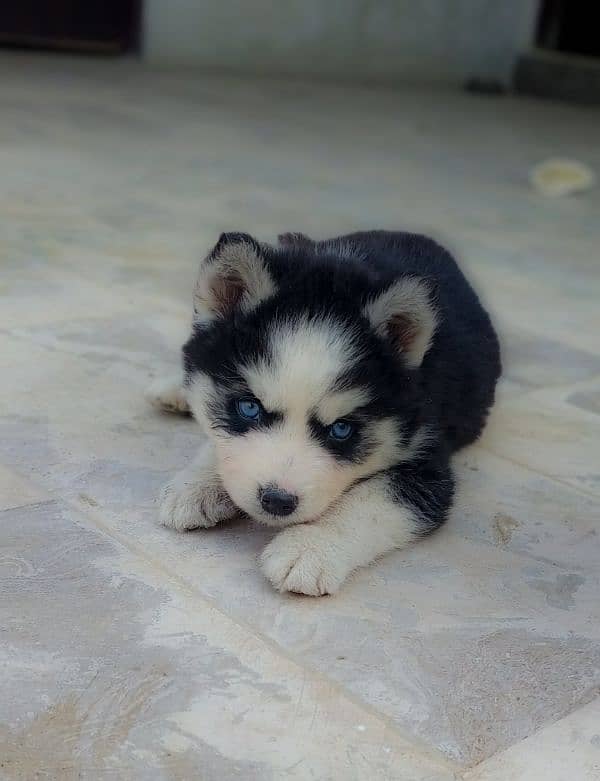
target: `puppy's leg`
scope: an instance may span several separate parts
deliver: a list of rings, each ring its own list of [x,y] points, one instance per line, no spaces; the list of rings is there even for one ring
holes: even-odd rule
[[[452,482],[447,480],[447,485],[438,485],[431,498],[431,506],[427,506],[429,486],[423,483],[417,497],[414,484],[410,488],[414,502],[395,485],[395,476],[388,472],[364,481],[351,489],[316,522],[289,527],[278,534],[265,549],[261,557],[261,565],[264,573],[277,589],[311,595],[333,594],[354,569],[368,564],[384,553],[403,547],[442,523],[452,496]]]
[[[190,464],[175,476],[162,490],[160,500],[160,521],[163,525],[182,531],[202,527],[211,527],[222,521],[235,517],[239,512],[224,489],[217,473],[212,443],[206,441]]]
[[[148,402],[158,409],[165,411],[182,414],[190,414],[190,409],[185,394],[182,375],[179,373],[168,377],[155,380],[146,391],[145,396]]]

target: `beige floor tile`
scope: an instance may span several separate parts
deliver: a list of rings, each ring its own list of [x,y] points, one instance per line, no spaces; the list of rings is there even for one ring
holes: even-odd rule
[[[600,416],[600,382],[584,387],[579,387],[570,391],[566,396],[566,401],[578,408],[594,414]]]
[[[0,616],[9,631],[2,648],[2,697],[0,703],[0,760],[3,779],[46,777],[67,781],[112,776],[135,779],[255,779],[274,778],[405,779],[409,781],[450,781],[455,777],[448,764],[423,754],[382,719],[357,705],[338,687],[276,652],[272,645],[224,616],[219,610],[88,525],[80,516],[57,502],[2,512],[3,550],[0,559],[0,574],[4,596]]]
[[[491,414],[490,421],[481,441],[483,447],[543,474],[558,479],[595,494],[600,494],[600,417],[579,405],[569,403],[569,396],[578,392],[567,388],[558,390],[543,390],[524,395],[502,399]]]
[[[36,485],[2,464],[0,464],[0,510],[3,510],[46,501],[50,499],[51,495],[47,491]]]
[[[505,343],[505,349],[515,352],[523,349],[522,341],[536,334],[543,352],[549,349],[547,373],[553,366],[558,375],[564,374],[568,377],[573,371],[571,364],[593,363],[590,355],[598,356],[600,352],[597,334],[600,330],[600,315],[597,304],[600,288],[600,281],[592,270],[579,277],[569,262],[565,261],[562,276],[554,272],[550,278],[542,263],[537,270],[523,271],[517,263],[513,267],[495,254],[495,263],[482,263],[473,269],[475,278],[479,280],[478,289],[488,305]],[[534,362],[534,372],[541,370],[542,355],[537,355]],[[597,248],[591,254],[597,268],[599,261]],[[577,278],[578,284],[574,286],[569,283],[571,273]],[[551,345],[562,345],[553,356]],[[515,334],[515,345],[506,343]],[[566,350],[569,345],[575,353]],[[523,328],[523,337],[518,333]]]
[[[525,387],[534,388],[543,388],[568,385],[581,382],[600,375],[600,348],[595,354],[569,346],[550,338],[533,334],[522,328],[504,329],[501,333],[503,368],[504,377]]]
[[[485,762],[479,767],[465,775],[465,781],[531,781],[536,778],[551,781],[597,781],[600,777],[600,700],[596,699],[558,722],[537,733]]]
[[[453,529],[468,538],[564,567],[575,573],[594,572],[600,560],[600,499],[567,486],[484,450],[481,446],[475,446],[456,457],[459,488],[451,523]]]

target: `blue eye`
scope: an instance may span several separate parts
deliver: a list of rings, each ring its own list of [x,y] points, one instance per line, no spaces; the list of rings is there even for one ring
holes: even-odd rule
[[[346,421],[342,420],[338,420],[331,425],[329,431],[329,436],[334,439],[340,441],[346,440],[354,433],[354,427]]]
[[[255,421],[260,417],[262,407],[259,402],[253,399],[239,399],[236,403],[237,410],[240,416],[245,419]]]

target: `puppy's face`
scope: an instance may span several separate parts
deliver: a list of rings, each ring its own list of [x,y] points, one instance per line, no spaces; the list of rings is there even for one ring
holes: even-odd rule
[[[358,479],[382,469],[400,459],[403,448],[403,438],[398,419],[378,410],[372,386],[358,369],[362,357],[357,332],[329,318],[311,319],[300,317],[273,322],[264,332],[267,340],[257,357],[230,366],[230,382],[226,384],[202,374],[192,380],[188,394],[195,414],[206,418],[215,441],[219,472],[226,489],[236,504],[254,518],[273,525],[303,522],[316,518]]]
[[[237,299],[237,311],[205,320],[185,349],[188,374],[188,397],[195,417],[203,421],[215,444],[219,474],[229,495],[240,508],[259,521],[278,526],[315,520],[357,481],[408,458],[418,446],[423,435],[408,419],[409,411],[396,401],[411,397],[410,388],[391,393],[390,380],[399,376],[385,367],[391,351],[381,350],[374,314],[357,310],[355,318],[313,309],[310,314],[298,307],[290,311],[271,278],[261,280],[254,262],[252,284],[267,295],[243,313]],[[222,275],[215,284],[220,300],[231,304],[232,292],[224,291]],[[229,269],[229,284],[235,284],[237,292],[248,289],[236,279],[233,283]],[[269,274],[261,259],[262,273]]]

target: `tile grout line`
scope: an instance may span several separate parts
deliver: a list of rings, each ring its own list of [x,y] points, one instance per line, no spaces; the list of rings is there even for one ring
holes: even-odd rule
[[[547,724],[542,724],[539,728],[534,730],[527,735],[497,752],[485,758],[476,764],[461,771],[461,780],[468,781],[479,768],[487,762],[497,756],[501,756],[529,740],[534,739],[538,735],[564,721],[593,703],[600,700],[600,690],[598,686],[595,686],[596,691],[594,697],[579,704],[559,717],[554,721]]]
[[[587,389],[587,387],[600,381],[600,373],[594,373],[593,375],[573,382],[565,382],[549,385],[529,385],[524,381],[513,377],[509,374],[502,374],[498,382],[501,383],[503,379],[511,383],[520,387],[519,393],[509,397],[519,399],[526,398],[541,391],[560,392],[564,392],[568,390],[575,392]],[[595,415],[587,410],[579,408],[567,400],[563,400],[563,403],[567,404],[580,412],[584,412],[589,415]],[[496,401],[494,404],[502,405],[502,402]],[[595,357],[600,357],[592,354]]]
[[[587,497],[595,500],[600,501],[600,495],[590,490],[570,482],[564,478],[558,477],[547,472],[536,469],[529,465],[515,458],[506,455],[497,451],[493,448],[478,441],[477,445],[487,452],[504,461],[520,467],[533,474],[546,478]]]

